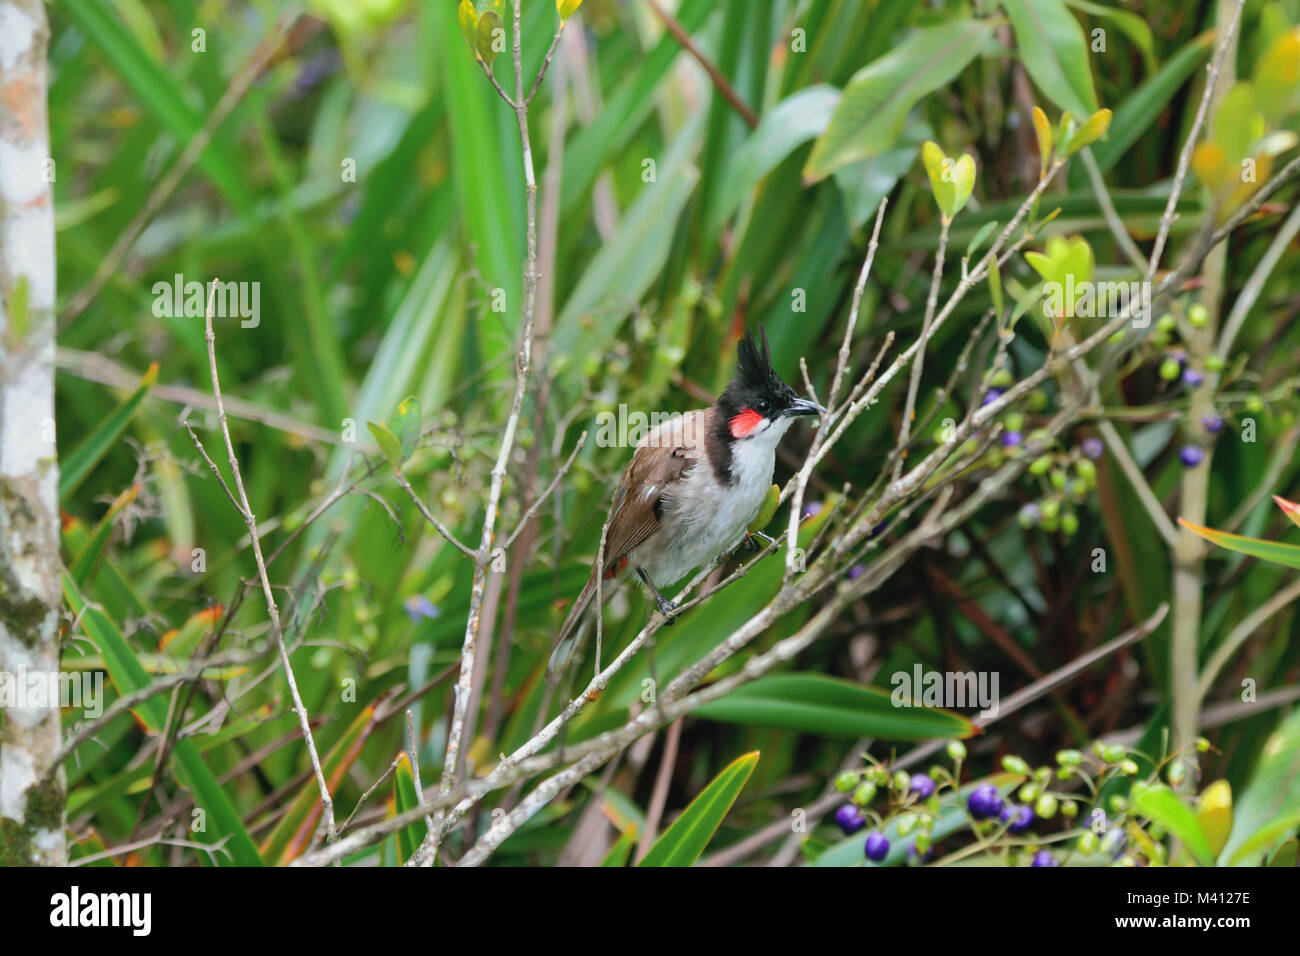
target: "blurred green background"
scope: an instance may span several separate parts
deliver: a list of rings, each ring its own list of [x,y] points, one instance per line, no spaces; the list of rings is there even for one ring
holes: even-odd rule
[[[403,397],[418,396],[426,431],[406,474],[426,502],[464,541],[477,541],[490,470],[511,396],[523,257],[524,193],[516,119],[491,89],[461,34],[453,0],[318,0],[307,4],[174,0],[57,0],[51,4],[51,130],[57,167],[59,326],[58,443],[92,465],[63,488],[66,559],[113,634],[68,645],[66,666],[105,666],[105,640],[135,657],[143,674],[175,673],[214,632],[217,654],[264,647],[268,628],[259,593],[237,602],[254,575],[245,527],[180,425],[185,414],[220,462],[201,317],[156,315],[155,282],[220,280],[259,284],[260,323],[217,320],[217,353],[232,433],[296,650],[292,659],[323,750],[330,750],[340,821],[403,747],[402,705],[415,706],[424,789],[436,784],[468,601],[470,564],[426,526],[374,451],[366,421],[387,421]],[[799,356],[825,391],[878,200],[891,197],[852,355],[861,370],[890,331],[910,343],[921,325],[939,221],[917,150],[925,139],[977,159],[975,195],[953,226],[944,295],[957,284],[962,250],[985,222],[1006,222],[1039,175],[1030,107],[1040,104],[1054,120],[1073,96],[1116,111],[1108,139],[1092,150],[1127,230],[1144,245],[1155,233],[1179,150],[1200,100],[1217,12],[1215,2],[1048,3],[1089,39],[1086,68],[1045,89],[1040,46],[1014,35],[1000,4],[898,0],[681,0],[670,12],[761,121],[752,129],[645,2],[585,0],[530,110],[540,195],[539,351],[497,534],[508,533],[587,429],[592,434],[561,488],[510,556],[467,755],[477,773],[530,736],[546,696],[541,674],[553,633],[593,560],[603,502],[629,453],[593,440],[600,412],[698,408],[726,385],[740,332],[765,325],[780,374],[797,382]],[[1021,527],[1018,510],[1052,491],[1035,477],[910,563],[788,669],[882,686],[910,667],[1000,672],[1005,694],[1115,636],[1170,599],[1170,555],[1108,454],[1091,489],[1068,503],[1077,531]],[[313,785],[283,680],[269,656],[210,670],[183,701],[182,733],[225,796],[227,815],[200,842],[240,829],[269,863],[290,858],[310,828]],[[1228,424],[1213,450],[1206,523],[1281,539],[1288,522],[1257,489],[1297,497],[1295,365],[1300,251],[1290,242],[1245,323],[1215,402]],[[864,735],[851,718],[829,731],[696,717],[683,721],[666,799],[669,819],[740,753],[762,756],[711,848],[719,850],[815,801]],[[1033,760],[1120,731],[1159,751],[1171,702],[1167,621],[1154,635],[969,743],[972,767],[984,773],[1009,751]],[[186,827],[195,781],[184,766],[149,796],[159,730],[124,714],[69,761],[69,817],[78,853]],[[1266,741],[1293,702],[1300,655],[1295,616],[1285,609],[1265,621],[1210,686],[1205,774],[1247,789]],[[598,862],[628,821],[642,821],[664,749],[662,734],[548,808],[500,849],[496,863]],[[1103,383],[1103,402],[1157,495],[1177,514],[1188,395],[1156,372],[1181,344],[1148,342]],[[855,73],[898,49],[916,87],[896,129],[866,129],[829,174],[809,182],[809,156]],[[1203,661],[1248,613],[1294,580],[1296,572],[1217,551],[1204,565]],[[991,298],[978,287],[931,344],[921,391],[925,443],[965,410],[993,348],[982,339],[947,404],[930,408]],[[777,567],[761,570],[660,637],[656,666],[672,674],[718,642],[777,590]],[[855,425],[816,474],[809,496],[869,487],[893,441],[905,375]],[[1126,268],[1083,167],[1074,162],[1041,202],[1060,211],[1043,235],[1087,236],[1103,277]],[[1225,312],[1275,236],[1293,186],[1232,237],[1207,305]],[[1238,76],[1300,20],[1298,0],[1250,0],[1237,39]],[[571,727],[570,740],[611,728],[640,707],[641,657]],[[249,85],[170,196],[156,191],[241,75]],[[558,24],[550,0],[523,2],[524,75],[539,68]],[[966,61],[905,44],[925,29],[971,30],[982,38]],[[645,599],[632,593],[611,606],[606,646],[621,647],[645,621]],[[1171,240],[1175,251],[1207,212],[1206,192],[1189,178]],[[1017,377],[1041,366],[1049,343],[1026,322],[1009,355]],[[1051,385],[1016,410],[1028,432],[1056,408]],[[778,482],[793,472],[810,433],[794,429],[778,461]],[[164,845],[135,855],[140,863],[193,863],[202,855]],[[382,818],[400,799],[386,783],[357,818]],[[801,607],[758,641],[765,648],[807,619]],[[304,528],[305,521],[342,481],[357,488]],[[1062,438],[1066,455],[1096,431],[1088,420]],[[840,836],[824,823],[810,837],[807,858]],[[392,838],[358,858],[394,862],[400,849]],[[1005,278],[1033,285],[1034,272],[1017,256]],[[1268,704],[1240,702],[1244,677]],[[1296,799],[1295,776],[1266,783]],[[265,69],[247,69],[273,35]],[[495,74],[513,90],[507,55]],[[1239,440],[1247,414],[1256,440]]]

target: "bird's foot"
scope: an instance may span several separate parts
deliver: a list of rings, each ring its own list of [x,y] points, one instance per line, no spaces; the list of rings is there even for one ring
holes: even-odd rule
[[[744,545],[747,551],[751,552],[756,552],[773,543],[774,539],[762,531],[756,531],[747,534],[744,540]]]
[[[675,615],[679,605],[675,602],[661,597],[656,597],[656,606],[659,612],[665,619],[665,626],[670,626],[676,622]]]

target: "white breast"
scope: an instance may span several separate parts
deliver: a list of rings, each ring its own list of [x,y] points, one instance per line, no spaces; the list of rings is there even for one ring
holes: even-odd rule
[[[706,458],[700,459],[674,490],[672,501],[664,508],[660,528],[648,541],[629,556],[632,564],[643,567],[657,587],[663,588],[738,545],[757,513],[772,483],[775,447],[791,422],[786,418],[765,426],[762,432],[733,444],[731,470],[734,481],[729,486],[718,483]]]

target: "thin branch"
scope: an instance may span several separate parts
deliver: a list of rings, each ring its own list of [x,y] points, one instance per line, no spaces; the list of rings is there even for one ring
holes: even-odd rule
[[[1222,40],[1209,66],[1205,88],[1192,125],[1179,156],[1178,163],[1165,209],[1161,218],[1157,234],[1146,271],[1146,281],[1150,282],[1158,269],[1162,254],[1175,217],[1175,210],[1200,132],[1204,124],[1224,60],[1232,45],[1245,0],[1237,0],[1236,8],[1225,32]]]
[[[664,23],[666,28],[678,42],[700,65],[705,71],[716,89],[731,106],[751,130],[758,126],[759,119],[756,113],[747,105],[722,72],[708,58],[691,39],[688,33],[678,21],[662,7],[658,0],[647,0],[647,2]]]
[[[237,506],[247,526],[274,638],[309,755],[320,796],[328,843],[336,838],[333,806],[310,725],[310,719],[302,700],[286,647],[278,609],[266,569],[255,519],[244,486],[238,461],[228,427],[218,375],[213,320],[213,304],[218,282],[214,276],[210,289],[205,316],[205,331],[213,393],[217,404],[219,425],[228,453],[228,460],[238,494]]]

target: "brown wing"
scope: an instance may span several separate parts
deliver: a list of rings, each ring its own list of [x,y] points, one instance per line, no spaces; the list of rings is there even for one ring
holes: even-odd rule
[[[613,497],[610,523],[606,536],[603,565],[606,578],[612,577],[623,569],[630,552],[645,541],[658,529],[665,504],[671,501],[677,484],[701,455],[702,442],[696,438],[706,420],[694,420],[702,411],[684,415],[695,427],[660,430],[655,441],[647,441],[639,445]],[[574,630],[595,593],[596,569],[593,565],[592,573],[579,597],[570,608],[556,642],[557,649]],[[554,654],[547,674],[557,662]]]
[[[675,486],[694,463],[695,457],[682,443],[669,447],[639,446],[615,494],[612,515],[606,540],[604,565],[607,571],[618,571],[629,553],[645,541],[658,529],[665,504],[671,501]]]

